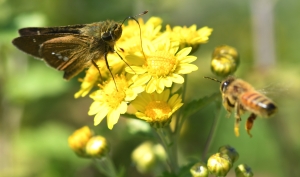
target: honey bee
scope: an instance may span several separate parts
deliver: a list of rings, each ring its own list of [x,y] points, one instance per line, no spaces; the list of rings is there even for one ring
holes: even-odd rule
[[[239,136],[239,126],[241,119],[241,115],[248,111],[251,113],[247,120],[245,127],[247,132],[250,137],[252,137],[250,131],[252,128],[255,120],[257,116],[264,117],[266,118],[272,116],[277,111],[277,107],[271,99],[259,92],[254,89],[254,87],[245,81],[241,79],[236,78],[232,76],[229,76],[224,80],[222,82],[214,78],[206,77],[205,78],[213,80],[221,83],[220,88],[222,95],[222,102],[224,107],[227,111],[229,116],[234,108],[235,114],[235,124],[234,131],[236,136]]]

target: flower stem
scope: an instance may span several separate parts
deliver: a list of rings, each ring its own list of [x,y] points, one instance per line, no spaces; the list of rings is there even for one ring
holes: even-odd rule
[[[174,132],[177,137],[176,140],[179,136],[179,135],[183,122],[184,124],[185,117],[182,116],[182,110],[184,109],[179,109],[179,110],[176,115],[176,121],[175,128]],[[184,77],[185,83],[184,81],[182,89],[182,93],[181,97],[183,102],[185,102],[185,97],[186,93],[187,83],[188,78],[187,75],[184,75]]]
[[[216,114],[212,125],[210,130],[209,135],[206,141],[204,150],[202,154],[202,161],[205,161],[206,159],[207,153],[209,150],[215,136],[216,132],[219,122],[220,118],[222,114],[221,104],[223,104],[218,100],[220,99],[216,100],[215,105],[216,103]]]
[[[167,162],[169,166],[171,172],[175,174],[178,172],[177,154],[177,144],[174,143],[174,141],[172,141],[173,137],[171,133],[171,132],[170,128],[169,131],[164,131],[167,130],[163,128],[160,128],[156,129],[156,132],[160,138],[162,142],[162,144],[168,156],[168,158]]]
[[[94,159],[95,163],[96,166],[98,170],[106,176],[109,177],[117,177],[118,175],[117,176],[117,171],[109,155],[107,155],[107,156],[100,159]]]

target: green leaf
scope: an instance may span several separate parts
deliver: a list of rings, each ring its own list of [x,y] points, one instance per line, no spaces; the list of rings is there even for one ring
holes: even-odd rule
[[[215,93],[209,96],[206,96],[200,99],[196,100],[194,100],[186,104],[183,108],[183,115],[184,117],[188,117],[195,113],[201,109],[205,106],[209,104],[213,101],[217,99],[220,95],[220,93]]]

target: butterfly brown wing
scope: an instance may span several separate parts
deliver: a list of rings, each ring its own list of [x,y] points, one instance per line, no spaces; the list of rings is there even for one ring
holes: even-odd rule
[[[89,37],[85,36],[77,35],[69,35],[60,37],[49,40],[45,42],[41,45],[39,50],[40,54],[47,64],[61,71],[64,71],[64,78],[68,80],[75,76],[85,68],[91,66],[91,60],[95,60],[94,56],[89,51],[89,44],[93,39]]]

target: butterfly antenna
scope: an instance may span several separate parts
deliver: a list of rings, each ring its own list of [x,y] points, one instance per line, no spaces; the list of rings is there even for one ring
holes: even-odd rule
[[[144,58],[146,58],[143,48],[142,39],[142,33],[140,25],[137,19],[135,18],[137,17],[145,14],[148,13],[148,10],[145,10],[145,11],[139,14],[134,16],[130,16],[123,20],[122,25],[126,20],[131,19],[133,19],[138,24],[140,32],[140,39],[141,47]]]
[[[221,81],[214,78],[209,77],[205,76],[204,78],[208,79],[221,83]]]

